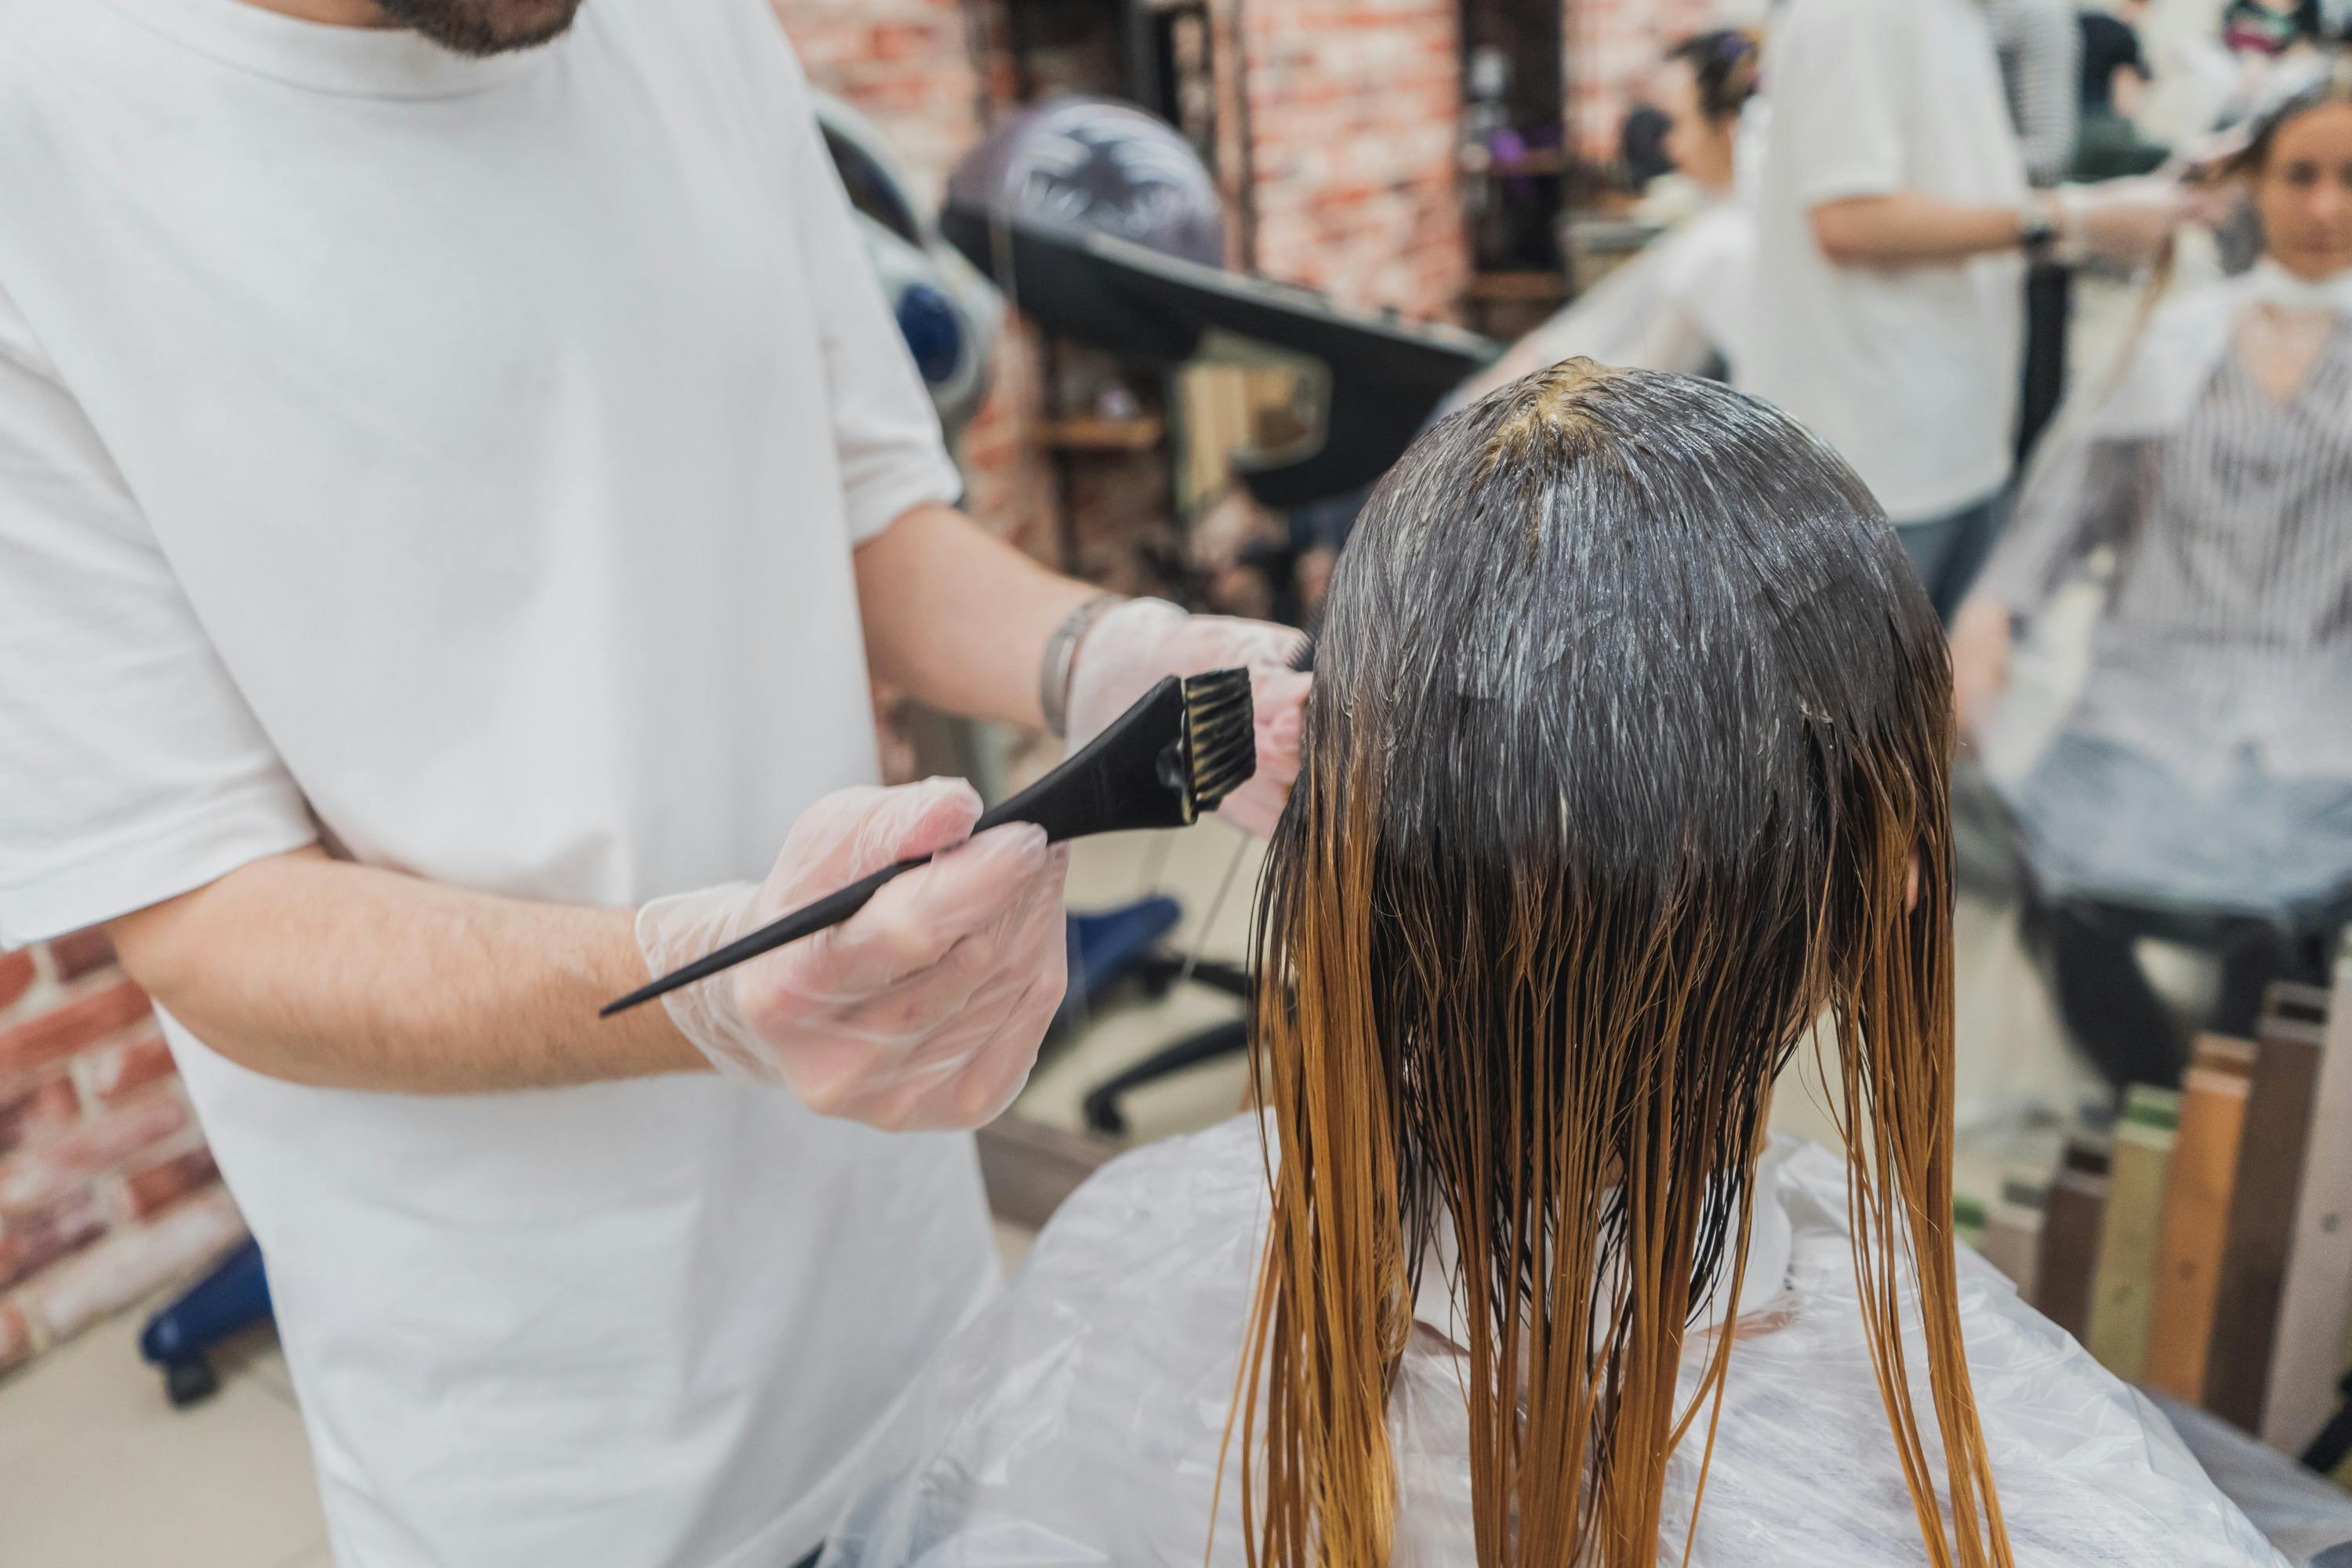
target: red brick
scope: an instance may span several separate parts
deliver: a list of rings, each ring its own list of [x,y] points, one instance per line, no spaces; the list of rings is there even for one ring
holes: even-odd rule
[[[92,927],[53,940],[48,945],[52,962],[60,981],[70,981],[115,963],[116,954],[108,934],[102,927]]]
[[[104,1047],[90,1059],[89,1080],[92,1092],[101,1100],[110,1102],[146,1085],[172,1075],[176,1068],[168,1046],[159,1032],[148,1032]]]
[[[204,1267],[242,1238],[246,1228],[226,1191],[214,1187],[177,1204],[148,1224],[128,1226],[37,1282],[27,1293],[26,1308],[54,1340],[68,1337],[92,1321]]]
[[[14,1365],[28,1358],[32,1348],[29,1328],[21,1310],[13,1302],[0,1301],[0,1372],[5,1372]]]
[[[191,1193],[216,1182],[220,1175],[209,1150],[200,1147],[160,1161],[131,1173],[124,1184],[132,1215],[148,1216]]]
[[[0,1080],[68,1055],[151,1015],[147,996],[131,982],[125,980],[66,1003],[0,1034]]]
[[[50,1208],[101,1174],[184,1131],[191,1124],[187,1108],[175,1093],[166,1090],[146,1096],[56,1136],[28,1145],[0,1164],[0,1215],[29,1214]]]
[[[0,1229],[0,1289],[5,1289],[96,1242],[107,1230],[102,1210],[94,1193],[84,1192],[42,1213],[10,1218]]]
[[[21,998],[32,986],[37,975],[31,952],[24,950],[0,953],[0,1009],[5,1009]]]
[[[61,1069],[38,1081],[11,1091],[0,1100],[0,1156],[5,1156],[26,1142],[74,1124],[80,1117],[79,1102],[69,1077]]]

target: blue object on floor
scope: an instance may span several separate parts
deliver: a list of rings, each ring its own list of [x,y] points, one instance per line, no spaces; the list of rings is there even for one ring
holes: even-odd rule
[[[163,1368],[169,1401],[177,1407],[203,1399],[216,1390],[219,1383],[205,1353],[209,1346],[271,1316],[272,1309],[258,1244],[249,1238],[206,1276],[151,1318],[139,1342],[143,1358]]]
[[[1146,964],[1160,941],[1174,930],[1182,918],[1181,907],[1174,898],[1155,896],[1102,911],[1069,914],[1066,924],[1069,985],[1051,1027],[1057,1032],[1086,1017],[1113,987],[1133,975],[1164,988],[1167,980],[1155,976]]]

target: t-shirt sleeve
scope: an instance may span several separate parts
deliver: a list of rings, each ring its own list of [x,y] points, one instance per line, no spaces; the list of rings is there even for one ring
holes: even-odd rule
[[[312,843],[317,832],[303,799],[227,674],[96,432],[30,337],[5,295],[0,293],[0,949],[88,926],[197,888],[251,860]]]
[[[845,188],[818,129],[805,76],[773,16],[765,24],[779,44],[787,102],[778,106],[789,142],[787,173],[805,283],[814,296],[852,541],[863,544],[913,506],[928,502],[954,503],[962,492],[961,475],[946,449],[938,417],[866,256]]]
[[[1807,208],[1846,198],[1896,194],[1905,189],[1908,130],[1897,102],[1906,43],[1895,31],[1895,6],[1874,0],[1798,0],[1769,38],[1766,61],[1777,153],[1788,158],[1800,204]]]

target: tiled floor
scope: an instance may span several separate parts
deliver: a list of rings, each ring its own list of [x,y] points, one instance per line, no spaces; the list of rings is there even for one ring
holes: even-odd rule
[[[304,1439],[282,1359],[265,1331],[220,1359],[225,1386],[215,1399],[184,1412],[168,1407],[156,1375],[140,1362],[134,1342],[143,1313],[134,1312],[100,1327],[0,1385],[0,1564],[42,1568],[323,1568],[330,1563]],[[1990,1191],[2009,1161],[2046,1162],[2055,1134],[2016,1131],[2015,1107],[2033,1099],[2063,1104],[2078,1091],[2082,1074],[2057,1048],[2046,1006],[2015,948],[2004,911],[1968,902],[1959,927],[1963,1056],[1959,1098],[1987,1129],[1968,1140],[1961,1190]],[[1176,946],[1235,960],[1244,954],[1256,851],[1222,826],[1211,823],[1169,841],[1130,837],[1083,844],[1072,868],[1071,900],[1080,909],[1112,904],[1157,889],[1176,893],[1188,912]],[[1163,1000],[1121,999],[1105,1009],[1084,1037],[1042,1063],[1019,1109],[1055,1124],[1076,1127],[1081,1099],[1092,1084],[1192,1027],[1236,1015],[1237,1003],[1197,986],[1181,986]],[[1235,1111],[1247,1088],[1239,1058],[1209,1066],[1133,1096],[1127,1108],[1137,1136],[1150,1138],[1203,1125]],[[1806,1093],[1784,1085],[1775,1121],[1800,1135],[1826,1135],[1827,1122]],[[1025,1249],[1026,1236],[1008,1230],[999,1236],[1009,1259]]]
[[[304,1436],[282,1359],[265,1330],[220,1357],[224,1386],[210,1401],[183,1412],[168,1407],[159,1377],[140,1361],[135,1342],[143,1314],[133,1312],[99,1326],[0,1385],[0,1563],[42,1568],[325,1568],[331,1563]]]

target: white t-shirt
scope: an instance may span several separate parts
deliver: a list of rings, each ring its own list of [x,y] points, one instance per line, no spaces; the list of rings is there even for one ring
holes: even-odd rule
[[[1833,265],[1821,251],[1810,228],[1810,209],[1840,198],[1910,193],[1958,203],[2014,205],[2027,195],[2021,152],[2006,108],[1993,45],[1979,0],[1789,0],[1770,33],[1766,79],[1772,103],[1759,195],[1754,318],[1738,383],[1797,416],[1851,461],[1895,522],[1929,521],[1993,495],[2010,471],[2022,355],[2022,260],[2012,251],[1955,263],[1890,267]]]
[[[360,860],[520,898],[613,904],[764,872],[794,817],[817,795],[877,773],[850,552],[911,505],[958,492],[934,417],[863,258],[793,57],[762,0],[595,0],[553,45],[483,61],[446,55],[407,33],[320,27],[232,0],[0,0],[0,943],[40,937],[139,908],[319,836]],[[845,1458],[992,1279],[992,1249],[970,1139],[886,1135],[810,1114],[787,1094],[687,1075],[552,1091],[441,1098],[321,1090],[256,1076],[169,1025],[187,1084],[266,1255],[340,1561],[348,1565],[788,1563],[826,1528]]]

